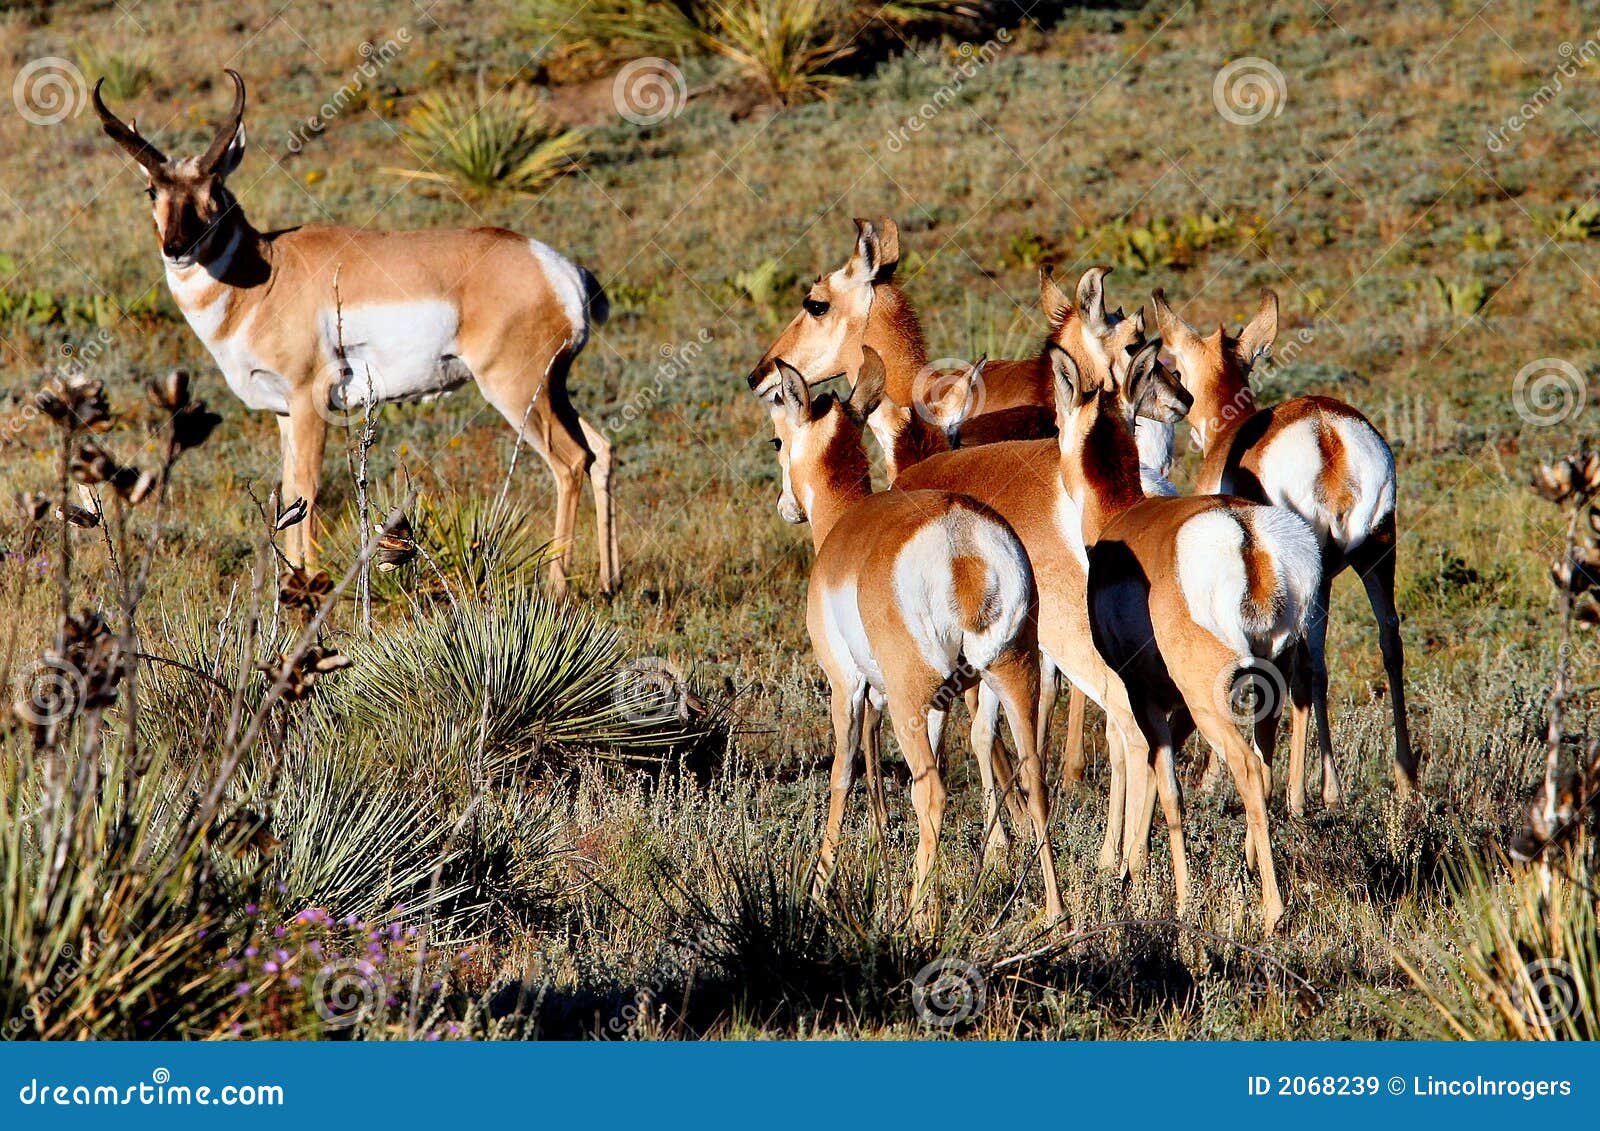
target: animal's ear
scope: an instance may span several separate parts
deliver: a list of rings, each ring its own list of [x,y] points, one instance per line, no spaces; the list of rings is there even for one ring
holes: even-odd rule
[[[1274,292],[1269,289],[1263,291],[1261,301],[1255,314],[1238,337],[1236,348],[1239,358],[1246,367],[1251,367],[1261,358],[1269,353],[1278,332],[1278,300]]]
[[[1040,297],[1041,307],[1053,332],[1059,328],[1073,312],[1071,301],[1054,279],[1052,269],[1047,265],[1040,267]]]
[[[1168,303],[1163,290],[1158,288],[1151,295],[1157,334],[1175,347],[1179,347],[1199,336],[1194,328],[1180,317]]]
[[[1058,426],[1062,434],[1066,435],[1065,416],[1086,402],[1091,393],[1085,386],[1077,366],[1067,352],[1052,343],[1047,350],[1052,373]]]
[[[857,231],[855,250],[845,268],[845,273],[849,281],[859,284],[869,284],[875,281],[883,261],[883,240],[877,224],[871,220],[858,218],[854,221]],[[898,256],[898,236],[896,231],[894,238],[896,261]]]
[[[932,408],[936,420],[954,447],[959,435],[960,428],[972,416],[975,406],[979,403],[983,369],[987,363],[987,357],[981,357],[947,385],[935,399]]]
[[[1136,416],[1145,412],[1145,400],[1159,392],[1155,376],[1159,363],[1159,354],[1163,344],[1159,340],[1144,344],[1132,358],[1128,366],[1126,379],[1123,384],[1125,398]]]
[[[1128,319],[1134,331],[1142,338],[1146,331],[1145,308],[1142,306]]]
[[[796,427],[809,423],[812,418],[812,405],[809,387],[802,374],[781,358],[776,363],[780,379],[776,401],[787,413],[791,426]]]
[[[879,354],[871,346],[863,346],[863,359],[858,371],[857,378],[848,398],[843,404],[846,411],[858,424],[863,424],[876,409],[884,396],[886,384],[885,367]]]
[[[1090,268],[1081,276],[1076,293],[1076,307],[1087,328],[1093,333],[1103,334],[1107,328],[1103,281],[1105,276],[1112,271],[1112,267],[1103,265]]]
[[[879,260],[874,276],[874,282],[885,283],[891,280],[900,261],[901,255],[898,227],[894,220],[888,217],[881,217],[876,222],[879,241]]]

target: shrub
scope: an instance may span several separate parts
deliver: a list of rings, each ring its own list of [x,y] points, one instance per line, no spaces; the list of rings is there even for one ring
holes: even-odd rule
[[[1401,952],[1396,958],[1432,1008],[1406,1013],[1400,1021],[1417,1036],[1430,1039],[1592,1040],[1600,1036],[1600,932],[1592,888],[1562,870],[1553,870],[1548,895],[1536,870],[1496,880],[1483,862],[1473,860],[1460,869],[1452,884],[1459,912],[1455,927],[1433,942]]]
[[[451,185],[468,192],[534,192],[555,177],[572,169],[585,146],[580,132],[563,128],[548,115],[534,94],[510,88],[485,101],[481,91],[475,95],[457,91],[424,96],[406,118],[405,142],[425,168],[413,170],[389,170],[414,180]]]

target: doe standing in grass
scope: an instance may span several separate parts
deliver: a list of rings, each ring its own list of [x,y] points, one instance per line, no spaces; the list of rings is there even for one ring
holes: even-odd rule
[[[819,870],[819,884],[834,864],[856,752],[885,705],[912,775],[911,793],[919,824],[914,904],[923,918],[936,921],[938,908],[929,891],[947,796],[940,775],[940,755],[946,715],[955,697],[981,682],[1000,699],[1020,754],[1018,789],[1033,828],[1045,884],[1046,914],[1054,922],[1063,910],[1047,830],[1048,801],[1032,729],[1040,678],[1036,636],[1037,596],[1027,554],[1005,521],[983,504],[947,491],[872,492],[862,430],[884,393],[884,364],[868,347],[854,388],[844,402],[828,394],[813,399],[803,375],[780,359],[771,415],[784,488],[777,509],[788,522],[810,522],[816,554],[808,586],[807,623],[812,645],[829,682],[835,743],[829,811]]]
[[[578,502],[586,474],[595,494],[602,588],[611,592],[621,580],[612,504],[610,443],[571,403],[565,386],[570,366],[609,309],[595,276],[541,243],[502,229],[387,232],[316,224],[263,233],[251,226],[225,183],[244,157],[245,83],[229,69],[236,90],[233,110],[201,156],[173,160],[106,108],[97,82],[92,100],[104,129],[144,170],[170,291],[190,326],[211,353],[231,389],[248,407],[278,416],[282,447],[284,501],[317,499],[329,415],[358,406],[429,398],[471,380],[549,466],[557,485],[553,584],[562,590],[568,572]],[[306,564],[314,555],[314,511],[288,535],[290,560]]]

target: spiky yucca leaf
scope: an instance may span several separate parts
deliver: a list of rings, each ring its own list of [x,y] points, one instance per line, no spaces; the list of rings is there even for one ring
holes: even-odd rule
[[[565,129],[551,119],[534,94],[511,88],[486,98],[457,90],[424,96],[406,118],[405,142],[424,168],[390,171],[414,180],[448,184],[474,192],[504,191],[530,193],[573,167],[584,148],[582,133]]]
[[[535,590],[522,589],[484,601],[447,605],[413,623],[349,649],[356,665],[339,687],[339,711],[377,736],[402,737],[415,748],[443,752],[464,762],[481,758],[486,768],[509,763],[559,763],[573,755],[659,758],[681,733],[675,718],[645,698],[654,688],[629,679],[615,633],[588,608],[556,601]]]
[[[1396,958],[1431,1006],[1398,1019],[1419,1038],[1476,1040],[1593,1040],[1600,1036],[1600,927],[1592,888],[1554,869],[1548,895],[1535,868],[1496,880],[1483,862],[1471,857],[1453,881],[1459,916],[1454,932],[1425,949],[1415,948],[1400,952]]]

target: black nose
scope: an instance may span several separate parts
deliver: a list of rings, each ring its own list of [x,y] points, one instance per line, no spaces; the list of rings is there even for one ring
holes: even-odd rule
[[[747,376],[747,381],[748,387],[752,390],[757,389],[761,383],[769,367],[764,361],[749,372]]]
[[[163,251],[166,256],[170,258],[176,258],[182,256],[186,249],[186,244],[176,241],[165,241],[163,244]]]

